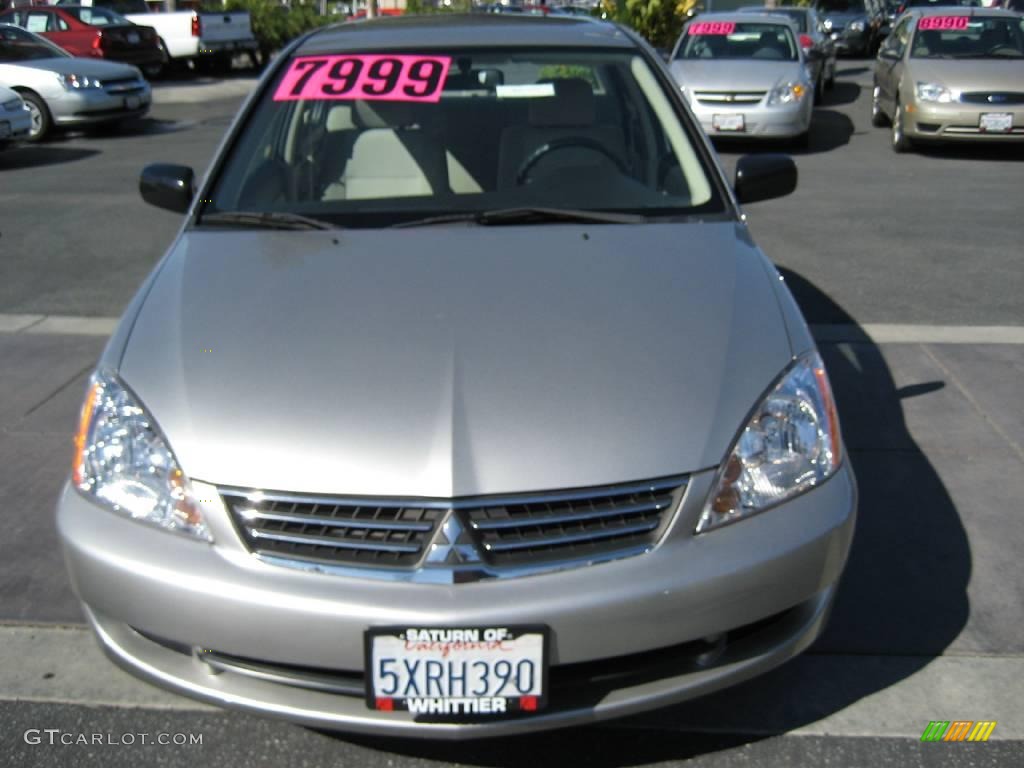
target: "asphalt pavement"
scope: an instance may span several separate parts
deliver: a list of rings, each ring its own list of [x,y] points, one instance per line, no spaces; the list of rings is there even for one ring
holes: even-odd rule
[[[840,60],[837,87],[816,111],[810,149],[796,153],[801,186],[788,198],[748,206],[754,238],[781,269],[818,336],[836,389],[847,445],[861,488],[860,516],[850,562],[827,632],[809,653],[762,678],[696,701],[625,721],[522,739],[449,746],[344,737],[202,706],[139,683],[103,660],[87,631],[63,570],[52,513],[70,456],[70,436],[85,382],[115,318],[173,237],[181,218],[142,204],[137,192],[138,171],[149,162],[177,162],[204,169],[244,95],[245,84],[167,84],[148,118],[114,134],[68,134],[46,144],[0,154],[0,522],[0,763],[7,765],[626,766],[667,765],[1007,766],[1024,764],[1024,599],[1023,549],[1024,447],[1024,300],[1021,289],[1023,151],[1003,147],[955,148],[897,157],[869,121],[870,61]],[[935,719],[997,720],[991,742],[984,744],[921,744],[920,733]],[[134,734],[201,734],[202,744],[143,744]],[[722,162],[730,171],[741,154],[761,147],[720,145]]]

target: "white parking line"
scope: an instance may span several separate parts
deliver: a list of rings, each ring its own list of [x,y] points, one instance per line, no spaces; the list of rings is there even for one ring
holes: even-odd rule
[[[643,717],[609,725],[622,728],[703,733],[767,734],[783,732],[807,735],[861,736],[919,738],[930,720],[984,719],[998,721],[992,740],[1024,740],[1024,724],[1019,717],[1020,683],[1024,678],[1024,656],[991,657],[944,656],[921,660],[923,667],[901,678],[899,670],[908,668],[906,657],[805,655],[784,666],[786,678],[809,690],[826,686],[813,696],[796,696],[766,688],[746,688],[747,696],[731,699],[728,707],[688,706],[672,710],[669,723],[664,715],[652,714],[648,725]],[[161,710],[214,711],[211,707],[167,692],[135,679],[104,658],[90,631],[80,626],[0,624],[0,701],[24,701]],[[834,713],[821,703],[830,699],[827,687],[836,685],[859,688],[850,682],[859,679],[889,680],[881,689],[849,700],[839,697]],[[787,702],[785,707],[772,706],[771,700]]]
[[[869,343],[886,344],[905,343],[928,344],[991,344],[1024,345],[1024,326],[969,326],[866,323],[862,325],[812,325],[811,330],[818,343]],[[16,333],[84,335],[109,336],[116,326],[119,318],[56,315],[0,314],[0,333]]]

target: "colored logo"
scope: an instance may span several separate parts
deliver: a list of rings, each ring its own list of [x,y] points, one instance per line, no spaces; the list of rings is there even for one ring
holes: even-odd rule
[[[988,741],[997,724],[997,721],[930,721],[921,736],[921,742],[961,742],[965,741],[978,742]]]

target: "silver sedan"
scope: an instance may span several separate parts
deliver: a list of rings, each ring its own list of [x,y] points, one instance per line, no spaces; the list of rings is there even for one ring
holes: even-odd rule
[[[137,68],[126,64],[74,57],[48,41],[28,31],[9,24],[0,24],[0,84],[17,91],[24,100],[31,113],[30,141],[38,141],[44,138],[54,126],[90,125],[115,122],[144,115],[149,109],[151,101],[151,88]]]
[[[178,236],[130,305],[88,386],[57,522],[72,583],[102,646],[116,662],[147,680],[204,700],[328,728],[453,739],[517,733],[616,717],[690,698],[764,672],[807,648],[824,627],[854,532],[856,489],[825,368],[793,297],[746,228],[739,204],[789,194],[797,182],[793,159],[771,154],[740,158],[730,185],[660,58],[634,34],[598,21],[480,14],[456,24],[435,15],[325,28],[295,42],[273,62],[199,186],[190,168],[160,164],[141,174],[143,199],[187,216]]]
[[[799,144],[807,144],[812,114],[814,86],[804,53],[797,42],[794,24],[785,18],[757,13],[700,14],[685,26],[672,54],[670,68],[706,133],[714,137],[734,137],[756,139],[790,139]]]

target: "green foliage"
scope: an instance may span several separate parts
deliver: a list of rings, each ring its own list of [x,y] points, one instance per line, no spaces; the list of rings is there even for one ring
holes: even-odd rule
[[[539,80],[544,81],[549,81],[559,79],[566,79],[579,78],[588,82],[593,88],[597,88],[598,84],[595,74],[592,68],[579,65],[546,65],[540,69],[539,76]]]
[[[432,0],[407,0],[405,12],[406,15],[422,15],[452,13],[466,13],[472,11],[472,4],[471,0],[452,0],[451,5],[445,6],[442,4],[438,4]]]
[[[697,0],[602,0],[602,11],[608,18],[634,28],[654,46],[660,48],[670,48],[675,42],[679,35],[688,11],[697,5]]]

